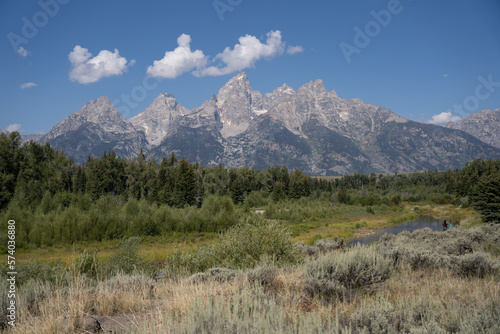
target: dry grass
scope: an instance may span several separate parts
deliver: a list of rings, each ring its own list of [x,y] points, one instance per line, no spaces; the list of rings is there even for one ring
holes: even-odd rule
[[[112,329],[118,333],[123,332],[151,333],[164,332],[173,328],[188,328],[194,324],[182,322],[188,316],[192,316],[193,308],[210,308],[214,301],[227,304],[233,302],[233,298],[254,298],[254,289],[247,280],[245,275],[242,271],[232,282],[204,282],[196,284],[188,283],[187,279],[172,281],[165,280],[154,282],[143,276],[118,276],[106,281],[99,282],[95,285],[81,275],[74,276],[67,288],[52,288],[52,293],[44,298],[34,299],[31,303],[36,303],[39,311],[34,314],[27,310],[27,301],[20,301],[21,310],[17,326],[11,333],[93,333],[94,319],[98,319],[105,330]],[[304,279],[305,273],[304,266],[280,269],[272,287],[262,291],[290,321],[301,319],[309,313],[314,319],[328,319],[335,316],[345,323],[359,310],[376,307],[381,300],[385,300],[400,310],[415,310],[423,306],[430,312],[437,313],[451,329],[467,313],[483,308],[500,296],[500,286],[498,277],[490,276],[482,279],[456,277],[446,269],[424,270],[413,270],[402,267],[388,280],[364,290],[353,299],[343,302],[339,300],[327,303],[318,297],[309,298],[303,294]]]

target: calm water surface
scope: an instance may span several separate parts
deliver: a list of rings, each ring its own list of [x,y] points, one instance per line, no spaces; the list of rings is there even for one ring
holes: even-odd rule
[[[435,231],[442,230],[442,225],[443,221],[430,216],[419,216],[418,218],[412,221],[408,221],[398,225],[389,227],[379,232],[378,234],[352,240],[348,243],[349,247],[358,243],[365,245],[377,240],[381,237],[380,236],[386,233],[393,234],[399,234],[400,232],[407,231],[412,232],[415,230],[425,228],[429,228]]]

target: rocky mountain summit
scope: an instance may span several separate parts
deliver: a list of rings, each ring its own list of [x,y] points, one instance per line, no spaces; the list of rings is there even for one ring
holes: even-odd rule
[[[171,125],[173,125],[175,119],[190,114],[190,110],[177,103],[176,99],[172,95],[165,93],[161,93],[145,111],[130,119],[129,121],[134,125],[136,129],[143,131],[149,144],[156,147],[167,135]]]
[[[65,118],[51,129],[51,131],[41,138],[41,142],[49,142],[52,146],[62,150],[77,162],[84,162],[89,155],[101,156],[105,150],[114,150],[117,155],[124,157],[131,156],[135,156],[139,153],[141,148],[148,149],[149,145],[146,139],[144,132],[138,131],[131,122],[124,119],[108,98],[103,96],[88,103],[78,111]]]
[[[291,169],[298,168],[311,175],[337,175],[359,172],[403,172],[433,169],[444,169],[461,167],[468,161],[478,158],[500,158],[500,149],[483,142],[471,135],[460,130],[415,122],[407,120],[388,109],[374,105],[370,105],[359,99],[343,99],[334,91],[327,92],[322,80],[312,81],[295,90],[286,84],[263,96],[260,92],[253,90],[245,73],[239,73],[227,82],[214,96],[199,107],[190,110],[180,105],[171,94],[161,93],[145,111],[128,120],[124,119],[106,97],[91,101],[80,110],[64,119],[41,139],[66,152],[80,163],[92,154],[100,157],[104,150],[113,150],[122,157],[136,157],[141,147],[148,157],[158,160],[173,153],[204,165],[221,164],[225,166],[263,168],[275,165],[286,165]]]
[[[500,148],[500,108],[493,112],[489,109],[485,109],[478,113],[472,113],[466,118],[455,122],[451,122],[446,125],[447,128],[458,129],[466,132],[495,147]]]

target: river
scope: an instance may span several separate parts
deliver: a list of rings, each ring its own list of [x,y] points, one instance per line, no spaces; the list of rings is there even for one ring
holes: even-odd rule
[[[400,232],[407,231],[412,232],[415,230],[425,228],[429,228],[435,231],[442,230],[442,224],[443,220],[437,219],[431,216],[420,216],[412,221],[408,221],[395,226],[392,226],[380,231],[376,234],[365,237],[352,240],[348,243],[348,246],[352,246],[358,243],[365,245],[377,240],[381,237],[380,236],[386,233],[393,234],[399,234]]]

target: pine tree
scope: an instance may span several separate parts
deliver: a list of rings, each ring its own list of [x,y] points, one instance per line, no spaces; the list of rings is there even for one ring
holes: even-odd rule
[[[473,198],[475,209],[479,211],[484,222],[495,223],[500,223],[500,174],[483,175],[480,180],[475,190]]]
[[[178,166],[177,177],[175,182],[174,195],[174,201],[176,206],[181,207],[186,204],[191,205],[195,204],[196,198],[197,188],[197,181],[194,169],[192,165],[183,157],[179,162]]]
[[[272,198],[274,202],[278,202],[284,199],[285,197],[285,195],[282,184],[278,181],[277,181],[274,186],[274,188],[272,194]]]
[[[235,204],[242,203],[244,199],[244,188],[243,181],[241,176],[235,168],[231,168],[229,172],[229,188],[231,196],[232,199]]]
[[[82,165],[77,167],[77,169],[73,182],[73,191],[77,194],[84,194],[86,190],[86,178],[85,171],[83,163]]]
[[[168,165],[171,166],[176,166],[176,165],[178,161],[174,153],[175,152],[172,152],[170,157],[168,161]]]
[[[302,197],[306,197],[311,194],[311,190],[313,186],[313,183],[309,177],[305,175],[299,170],[295,170],[290,174],[289,197],[293,199],[298,199]]]
[[[19,132],[12,132],[7,137],[4,133],[0,133],[0,210],[6,207],[14,194],[16,186],[16,182],[20,169],[20,164],[23,156],[20,149],[21,139]]]

